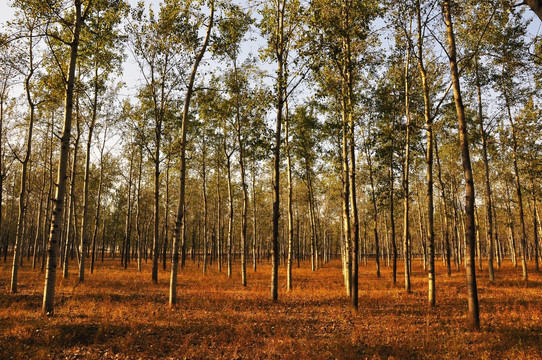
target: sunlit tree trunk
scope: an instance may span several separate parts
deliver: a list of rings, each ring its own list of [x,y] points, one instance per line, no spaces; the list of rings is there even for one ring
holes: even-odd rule
[[[493,282],[495,278],[494,273],[494,240],[493,231],[492,202],[492,197],[491,184],[489,174],[489,163],[487,147],[487,134],[484,127],[484,122],[482,100],[481,87],[478,70],[478,58],[476,55],[475,60],[475,71],[478,106],[478,117],[480,129],[480,133],[482,142],[482,151],[484,167],[485,200],[486,220],[486,236],[489,247],[487,252],[488,254],[488,270],[490,282]]]
[[[375,245],[376,274],[378,278],[381,276],[380,271],[380,249],[378,227],[378,213],[377,200],[375,188],[374,173],[372,159],[369,148],[365,145],[365,149],[369,171],[369,179],[371,190],[371,197],[373,208],[373,230]]]
[[[417,20],[418,34],[417,38],[418,50],[418,54],[417,58],[420,75],[422,82],[424,105],[424,114],[426,133],[426,205],[427,227],[428,259],[428,303],[430,307],[436,307],[435,292],[435,247],[434,224],[433,174],[433,120],[431,112],[430,91],[427,77],[427,73],[423,59],[423,39],[420,1],[417,0]]]
[[[342,166],[342,228],[343,235],[342,242],[343,272],[347,296],[351,296],[352,265],[351,260],[352,259],[351,252],[350,237],[351,231],[350,208],[349,202],[350,196],[349,197],[350,190],[349,179],[348,142],[348,131],[347,127],[348,125],[346,120],[343,116],[342,123],[342,154],[341,158]]]
[[[234,207],[233,191],[231,171],[231,157],[234,150],[228,151],[226,138],[227,138],[226,132],[226,128],[224,125],[223,144],[223,149],[226,160],[227,181],[228,185],[228,230],[226,247],[227,255],[226,253],[227,273],[228,277],[232,277],[232,258],[233,236]]]
[[[521,233],[520,242],[522,258],[522,275],[524,281],[528,281],[527,258],[527,251],[525,219],[523,205],[523,199],[521,186],[521,182],[518,165],[517,137],[516,133],[517,133],[516,125],[512,115],[509,100],[505,90],[503,93],[505,98],[506,106],[511,127],[512,133],[513,166],[514,168],[516,193],[521,229]]]
[[[248,192],[246,179],[246,175],[244,153],[244,145],[241,136],[241,116],[240,111],[241,103],[239,90],[236,93],[236,132],[239,154],[239,161],[243,199],[241,219],[241,277],[243,286],[247,285],[246,263],[247,251],[247,223],[248,201]],[[235,77],[236,85],[238,85],[238,71],[236,62],[234,62]]]
[[[411,125],[410,102],[410,78],[409,74],[411,50],[410,45],[407,45],[407,51],[405,61],[405,111],[407,123],[406,126],[406,135],[404,155],[404,163],[402,180],[403,200],[403,247],[404,273],[405,289],[406,293],[411,293],[410,266],[410,259],[409,242],[410,238],[409,227],[409,179],[410,157],[410,145]],[[409,29],[409,37],[411,32]]]
[[[440,191],[442,208],[442,212],[444,236],[444,241],[445,261],[447,269],[447,273],[450,278],[451,275],[451,256],[450,241],[449,226],[448,221],[449,217],[448,206],[446,200],[445,185],[442,179],[442,174],[439,154],[438,147],[438,142],[435,134],[434,144],[435,146],[435,152],[437,163],[438,179],[440,187]]]
[[[70,134],[71,130],[76,63],[78,52],[80,31],[89,8],[87,7],[82,14],[82,6],[80,0],[74,0],[74,18],[70,48],[68,75],[66,83],[64,121],[61,139],[61,147],[58,166],[57,184],[56,193],[54,198],[55,206],[53,213],[49,238],[47,262],[45,280],[43,303],[42,310],[44,314],[53,315],[54,311],[54,298],[56,279],[57,258],[58,250],[58,243],[62,229],[62,219],[64,204],[64,199],[66,184]]]
[[[85,169],[83,191],[83,203],[82,226],[80,246],[81,250],[81,256],[79,264],[79,283],[84,282],[85,268],[85,259],[87,255],[88,239],[88,203],[90,171],[90,162],[92,138],[97,116],[98,96],[98,66],[95,67],[94,82],[94,95],[92,103],[92,111],[91,120],[89,125],[88,136],[86,147]]]
[[[510,195],[509,185],[507,181],[505,186],[507,198],[506,199],[506,206],[508,218],[507,224],[508,232],[509,245],[510,257],[513,263],[514,267],[517,267],[517,258],[516,245],[515,236],[514,221],[511,207],[512,199]]]
[[[217,268],[220,273],[222,269],[223,255],[223,251],[222,220],[222,216],[221,212],[222,208],[222,200],[220,188],[220,169],[219,152],[217,148],[216,155],[216,198],[217,196],[216,214],[217,220],[216,218],[217,250],[217,257],[218,255],[217,264]]]
[[[173,237],[172,254],[173,259],[172,261],[170,282],[169,301],[170,306],[176,305],[177,301],[177,288],[178,256],[179,240],[184,238],[186,225],[185,212],[185,193],[186,171],[186,138],[190,105],[190,101],[193,93],[193,89],[198,68],[208,46],[214,19],[214,0],[210,5],[210,9],[209,21],[204,41],[200,49],[195,58],[186,90],[181,126],[181,140],[180,159],[181,163],[180,174],[180,187],[179,202],[177,212]]]
[[[393,151],[390,151],[389,179],[390,186],[389,188],[390,210],[390,222],[391,234],[392,256],[392,279],[394,286],[397,281],[397,255],[396,234],[396,230],[394,212],[394,185],[393,162]]]
[[[137,186],[136,199],[137,203],[136,212],[136,220],[137,242],[137,263],[138,271],[141,271],[142,263],[142,253],[143,239],[141,219],[141,183],[143,175],[142,171],[143,165],[143,147],[139,145],[139,158],[138,163],[139,167],[138,172]]]
[[[2,82],[0,92],[0,247],[4,247],[3,241],[2,241],[5,237],[3,223],[3,203],[4,185],[4,181],[6,174],[4,167],[4,152],[3,133],[4,117],[5,109],[4,105],[7,99],[9,86],[9,82],[11,78],[12,69],[10,68],[3,74],[5,75]],[[4,251],[4,259],[7,255],[7,245]]]
[[[257,269],[257,221],[256,192],[256,166],[253,162],[252,171],[252,197],[253,219],[252,250],[252,254],[253,270],[256,271]]]
[[[288,116],[288,107],[286,102],[285,107],[285,146],[286,154],[287,188],[288,193],[287,198],[288,198],[287,207],[288,226],[287,247],[288,254],[287,263],[287,291],[292,291],[292,278],[293,248],[293,237],[294,233],[293,222],[293,195],[292,172],[291,150],[290,147],[289,136],[290,120]],[[312,268],[314,269],[314,257]],[[310,200],[310,194],[309,196],[309,202]]]
[[[206,142],[205,135],[203,135],[202,148],[202,174],[201,172],[202,180],[202,186],[203,208],[203,274],[205,275],[207,271],[207,266],[208,258],[207,260],[208,246],[208,201],[207,188],[206,165]]]
[[[171,155],[168,154],[167,158],[166,167],[166,186],[165,195],[164,218],[164,231],[162,251],[162,266],[164,271],[166,270],[167,256],[168,243],[169,235],[169,219],[170,197],[170,173]]]
[[[272,238],[271,237],[272,257],[271,290],[271,297],[274,302],[278,301],[278,272],[280,259],[279,250],[279,228],[280,206],[280,159],[281,131],[284,107],[286,99],[286,80],[285,75],[286,69],[284,65],[286,60],[284,56],[286,41],[284,37],[284,18],[286,10],[286,0],[276,0],[275,9],[276,13],[274,37],[275,35],[275,55],[278,66],[276,83],[277,93],[276,123],[273,156],[273,173],[272,177],[273,199]]]
[[[132,215],[132,206],[133,168],[134,156],[133,145],[132,143],[130,150],[130,158],[128,180],[127,206],[126,213],[125,225],[124,234],[124,268],[127,269],[128,263],[130,260],[131,235],[132,229],[131,223]]]
[[[531,187],[533,206],[533,240],[535,268],[535,272],[540,272],[539,265],[539,234],[538,213],[537,209],[536,190],[534,180],[535,179],[531,178]]]
[[[34,239],[32,265],[32,269],[35,269],[36,267],[39,254],[39,249],[41,245],[43,235],[42,231],[42,227],[44,215],[43,212],[43,206],[46,184],[46,177],[47,173],[44,168],[40,193],[38,214],[38,218],[36,227],[36,231]]]
[[[105,146],[107,139],[107,128],[105,128],[103,141],[102,145],[100,149],[100,171],[98,188],[98,192],[96,202],[96,206],[94,226],[92,238],[92,245],[91,268],[91,272],[93,274],[96,257],[96,247],[97,235],[99,231],[99,223],[101,215],[101,200],[103,191],[104,169],[104,156]],[[105,224],[105,219],[103,221]]]
[[[25,79],[25,91],[29,107],[29,116],[27,132],[26,147],[26,151],[24,156],[21,160],[21,174],[19,198],[18,201],[19,205],[16,235],[14,249],[13,261],[10,292],[17,293],[18,271],[19,263],[21,255],[21,251],[23,240],[23,226],[26,210],[27,183],[28,169],[31,153],[32,137],[34,125],[36,104],[32,98],[31,89],[31,80],[34,73],[33,48],[33,34],[31,30],[29,37],[29,71]]]
[[[476,279],[475,258],[474,250],[475,242],[475,222],[474,215],[475,193],[469,149],[469,143],[467,125],[465,117],[460,85],[459,72],[457,64],[455,37],[453,29],[451,10],[451,0],[444,0],[444,11],[449,47],[448,52],[454,93],[454,97],[459,125],[459,133],[463,167],[465,178],[465,219],[466,227],[465,231],[466,243],[466,270],[469,314],[469,327],[473,330],[480,330],[479,308]]]

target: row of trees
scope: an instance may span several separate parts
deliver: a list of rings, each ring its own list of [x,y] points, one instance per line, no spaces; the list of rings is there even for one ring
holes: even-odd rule
[[[17,292],[17,272],[25,257],[45,272],[44,313],[53,314],[56,270],[60,265],[66,278],[71,261],[77,258],[79,282],[85,281],[86,258],[90,258],[90,271],[107,256],[118,257],[122,266],[152,262],[151,280],[157,283],[159,267],[171,260],[170,305],[176,304],[178,263],[189,257],[202,263],[203,274],[213,264],[233,275],[235,258],[240,257],[242,285],[248,285],[247,267],[265,259],[272,261],[271,298],[278,300],[278,267],[282,260],[287,269],[287,291],[293,287],[292,267],[309,258],[314,271],[335,256],[341,256],[346,293],[358,307],[358,262],[374,261],[379,278],[383,261],[393,268],[393,283],[397,281],[398,257],[404,258],[404,289],[410,293],[411,262],[418,256],[428,271],[428,305],[436,306],[435,262],[440,256],[449,273],[466,265],[471,329],[479,328],[476,268],[485,262],[490,282],[506,257],[521,264],[524,282],[528,280],[529,267],[539,271],[539,231],[540,157],[538,91],[539,38],[531,37],[523,9],[510,1],[463,2],[414,0],[401,3],[345,0],[308,2],[280,0],[267,4],[240,4],[230,1],[165,1],[156,7],[108,0],[39,1],[19,0],[12,2],[17,11],[2,37],[0,105],[0,246],[4,260],[13,253],[12,292]],[[122,73],[128,52],[139,68],[139,75]],[[134,90],[126,89],[120,80],[124,75],[141,79]],[[259,58],[246,49],[258,44]]]

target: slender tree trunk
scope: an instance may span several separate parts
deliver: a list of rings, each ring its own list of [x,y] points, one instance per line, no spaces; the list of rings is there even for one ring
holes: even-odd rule
[[[32,99],[31,88],[31,79],[34,73],[33,56],[33,39],[32,32],[31,30],[29,40],[29,61],[30,67],[29,72],[25,79],[25,90],[27,99],[29,106],[29,120],[27,133],[26,150],[24,157],[21,161],[21,174],[19,198],[19,206],[15,244],[14,249],[12,272],[10,291],[16,294],[17,290],[18,274],[19,261],[22,260],[21,254],[21,250],[23,242],[23,227],[26,210],[27,183],[28,169],[31,153],[32,138],[35,116],[35,109],[36,105]]]
[[[168,244],[169,234],[169,212],[170,204],[169,206],[170,198],[169,194],[170,182],[170,168],[171,156],[169,155],[167,156],[166,173],[166,189],[164,213],[164,234],[162,254],[162,262],[163,270],[166,271],[167,255]]]
[[[518,148],[516,131],[517,133],[516,125],[511,113],[511,109],[508,97],[505,90],[503,93],[504,94],[507,110],[512,131],[512,136],[513,164],[515,176],[515,180],[516,194],[518,202],[518,207],[521,229],[521,234],[520,241],[522,257],[522,273],[523,279],[526,283],[528,280],[527,257],[527,247],[526,238],[527,240],[526,232],[525,219],[523,205],[523,200],[520,177],[517,158],[518,158],[518,153],[517,148]]]
[[[228,222],[227,249],[227,274],[230,279],[232,275],[232,259],[233,237],[234,206],[233,191],[231,173],[231,158],[233,151],[228,153],[227,149],[226,140],[226,128],[224,128],[224,133],[223,144],[224,152],[226,159],[226,164],[228,187]]]
[[[203,243],[203,274],[205,275],[207,271],[207,267],[208,239],[208,206],[207,189],[206,166],[206,142],[205,135],[203,135],[202,144],[203,142],[202,155],[202,184],[203,210]]]
[[[71,130],[76,62],[78,53],[79,39],[80,31],[89,8],[86,8],[83,15],[81,9],[82,5],[80,0],[74,0],[74,6],[75,10],[71,45],[68,70],[68,76],[66,83],[64,120],[62,135],[60,139],[61,145],[58,167],[57,185],[54,203],[55,207],[53,213],[49,238],[47,264],[46,270],[42,313],[49,315],[54,315],[54,297],[56,278],[58,243],[62,229],[62,220],[66,183],[66,177],[68,161],[69,143]]]
[[[2,84],[0,95],[0,247],[3,247],[4,245],[2,240],[5,238],[7,244],[7,239],[3,225],[3,201],[4,185],[4,181],[6,174],[4,167],[3,134],[4,112],[4,103],[7,97],[9,85],[9,81],[11,80],[11,69],[5,73]],[[4,254],[4,259],[8,258],[7,257],[7,246],[5,246]]]
[[[80,283],[84,282],[85,272],[85,260],[88,244],[88,206],[89,198],[88,200],[90,173],[90,153],[94,128],[97,115],[98,97],[98,68],[96,65],[95,69],[94,96],[92,106],[92,110],[91,121],[89,125],[89,129],[86,150],[85,169],[83,193],[83,203],[82,226],[80,248],[81,246],[81,256],[79,264],[79,281]]]
[[[222,226],[222,220],[221,209],[222,209],[220,185],[220,164],[218,156],[219,152],[217,148],[216,155],[216,184],[217,204],[216,211],[217,211],[216,215],[217,217],[216,221],[217,245],[217,256],[218,254],[217,265],[218,270],[220,273],[222,269],[223,253],[223,248],[222,243],[223,245]]]
[[[130,253],[131,227],[132,197],[132,187],[133,163],[134,159],[133,144],[130,150],[130,159],[128,179],[127,209],[126,216],[124,234],[124,239],[123,243],[125,244],[124,251],[124,268],[127,269],[128,263],[130,260]]]
[[[39,207],[38,212],[38,217],[35,236],[34,241],[33,250],[32,269],[35,269],[37,262],[39,254],[39,248],[41,244],[43,235],[42,231],[43,217],[43,205],[45,192],[46,182],[46,176],[47,172],[44,170],[43,172],[42,185],[40,193]],[[1,239],[1,234],[0,237]]]
[[[443,210],[442,217],[443,217],[444,239],[445,253],[447,272],[448,276],[451,277],[451,258],[450,239],[448,219],[449,219],[449,215],[445,192],[445,185],[442,179],[442,175],[441,166],[438,148],[438,143],[436,135],[435,136],[434,142],[435,148],[435,152],[437,163],[438,179],[440,187],[441,193],[441,202]]]
[[[242,285],[246,287],[247,285],[246,263],[247,251],[247,222],[248,200],[248,192],[246,180],[245,162],[244,155],[244,148],[241,136],[241,112],[240,114],[241,107],[240,94],[237,90],[236,97],[236,131],[239,153],[239,162],[241,177],[241,183],[243,195],[243,200],[241,220],[241,271]],[[235,80],[237,85],[239,85],[237,64],[234,60]]]
[[[193,93],[193,88],[198,68],[207,48],[213,25],[214,15],[214,0],[210,4],[211,9],[210,11],[209,22],[205,38],[200,50],[195,58],[186,92],[181,126],[181,140],[180,159],[181,163],[180,174],[180,189],[179,200],[174,231],[172,251],[173,261],[172,260],[169,297],[169,303],[171,307],[177,304],[177,288],[178,256],[179,240],[184,237],[186,225],[185,212],[185,193],[186,171],[186,137],[188,122],[190,103],[191,97]]]
[[[425,67],[423,59],[423,40],[420,1],[417,0],[417,20],[418,34],[417,38],[418,50],[418,66],[422,83],[424,103],[424,114],[426,133],[426,207],[427,225],[428,259],[428,304],[431,308],[436,306],[435,293],[435,246],[434,223],[434,209],[433,186],[433,120],[431,112],[430,91]]]
[[[469,149],[469,143],[467,125],[465,117],[460,86],[459,71],[457,66],[455,36],[454,35],[451,11],[450,9],[452,0],[444,0],[444,8],[445,18],[449,48],[448,54],[449,56],[455,103],[459,126],[460,148],[461,146],[463,168],[465,177],[465,217],[466,229],[465,233],[466,241],[466,270],[469,314],[469,327],[473,330],[480,330],[479,307],[476,280],[476,272],[474,255],[475,237],[475,222],[474,215],[475,193]]]
[[[373,208],[373,233],[374,235],[375,247],[376,273],[377,277],[381,277],[380,270],[380,249],[378,229],[378,213],[376,193],[375,189],[373,169],[372,158],[368,146],[365,146],[365,150],[369,169],[369,177],[371,189],[371,197]]]
[[[160,160],[161,128],[161,120],[158,120],[155,131],[156,145],[154,156],[154,224],[153,231],[152,272],[151,274],[152,282],[158,283],[158,264],[160,256],[159,225],[159,219],[160,207],[159,203],[160,177]]]
[[[281,130],[283,118],[283,111],[286,98],[286,79],[285,75],[286,71],[284,54],[286,41],[284,37],[284,17],[286,10],[286,0],[276,0],[276,7],[275,42],[275,54],[278,65],[278,76],[276,84],[277,88],[277,112],[273,161],[273,173],[272,178],[273,200],[272,235],[271,241],[272,249],[271,297],[274,302],[278,301],[278,273],[280,257],[279,252],[279,228],[280,206],[280,160]]]
[[[533,243],[534,251],[535,271],[540,273],[539,262],[539,236],[538,230],[539,232],[538,216],[536,196],[536,190],[534,180],[535,179],[531,178],[531,182],[533,207]]]
[[[390,205],[390,218],[391,238],[392,250],[393,254],[392,267],[392,279],[395,287],[397,280],[397,261],[398,253],[397,255],[396,234],[396,230],[394,214],[394,185],[393,162],[393,151],[390,151],[389,181],[390,183],[389,193]]]
[[[288,245],[287,249],[288,253],[287,266],[287,291],[292,291],[292,278],[293,248],[293,237],[294,233],[293,222],[293,194],[292,171],[292,167],[291,152],[289,140],[290,120],[288,116],[288,107],[286,101],[285,106],[285,145],[287,165],[286,169],[287,173],[287,179],[288,201],[287,205],[288,227]],[[309,196],[309,202],[310,200],[310,194]]]
[[[411,45],[407,45],[407,52],[405,62],[405,112],[407,121],[406,126],[406,140],[404,154],[404,163],[402,183],[403,193],[403,247],[404,269],[405,290],[407,294],[411,293],[410,267],[409,263],[410,261],[409,240],[410,236],[409,229],[409,178],[410,156],[410,143],[411,125],[410,102],[410,79],[409,74]],[[412,31],[409,30],[409,37]]]
[[[256,271],[257,269],[257,253],[256,255],[257,247],[257,218],[256,195],[256,167],[253,162],[252,173],[252,196],[253,218],[253,231],[252,252],[253,270]]]
[[[342,179],[342,214],[343,244],[342,248],[343,262],[343,271],[347,296],[351,296],[352,265],[351,244],[350,245],[351,237],[350,205],[349,203],[350,195],[349,172],[348,147],[348,124],[343,111],[342,128]]]
[[[81,134],[78,100],[76,106],[76,119],[77,133],[74,144],[72,170],[70,184],[70,192],[67,201],[69,201],[69,207],[67,213],[67,226],[64,227],[65,237],[65,242],[63,252],[63,256],[61,253],[61,259],[63,267],[63,278],[67,278],[69,274],[69,257],[73,239],[77,238],[76,196],[75,193],[77,170],[77,163],[79,144]]]
[[[486,219],[486,235],[489,247],[488,252],[488,270],[490,282],[493,282],[495,278],[494,273],[494,268],[493,264],[494,260],[494,243],[493,228],[492,205],[492,197],[491,184],[489,174],[489,163],[487,147],[487,134],[484,127],[484,123],[481,88],[478,71],[478,57],[475,55],[475,68],[476,84],[478,104],[478,117],[480,128],[480,132],[482,143],[482,151],[484,167],[485,199]]]
[[[143,149],[141,145],[139,148],[139,159],[138,163],[139,167],[138,172],[137,188],[136,199],[137,203],[136,214],[136,220],[137,242],[137,263],[138,271],[141,272],[142,266],[142,245],[143,239],[141,219],[141,186],[143,162]]]
[[[311,258],[312,270],[314,271],[318,269],[318,263],[319,259],[318,254],[318,228],[316,218],[316,213],[315,206],[316,208],[314,193],[314,187],[312,183],[312,176],[309,172],[308,165],[307,166],[307,184],[308,192],[309,212],[311,231]]]
[[[96,243],[99,226],[99,222],[101,214],[101,199],[103,190],[104,168],[104,155],[105,145],[107,138],[107,127],[104,132],[104,137],[102,145],[100,151],[100,172],[99,179],[98,192],[96,202],[96,207],[94,227],[93,231],[92,240],[92,245],[91,268],[91,274],[94,270],[95,261],[96,257]]]
[[[51,200],[53,193],[53,150],[54,128],[53,124],[54,122],[54,113],[53,113],[50,124],[49,139],[49,159],[48,163],[49,171],[49,183],[47,195],[47,204],[45,213],[46,215],[45,220],[42,231],[43,235],[42,244],[41,271],[43,272],[45,270],[46,256],[46,242],[48,239],[46,235],[47,228],[50,228],[51,219],[52,217],[51,205],[53,205]]]
[[[509,235],[509,244],[510,256],[515,268],[517,265],[517,258],[516,245],[515,236],[514,221],[511,206],[512,200],[510,195],[509,186],[507,182],[505,186],[507,198],[506,205],[508,216],[508,220],[507,224]]]

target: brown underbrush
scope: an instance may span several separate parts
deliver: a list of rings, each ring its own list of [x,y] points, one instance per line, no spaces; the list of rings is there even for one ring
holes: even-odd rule
[[[85,283],[78,285],[75,265],[68,279],[58,276],[55,317],[45,317],[40,313],[44,281],[42,272],[31,270],[27,263],[19,272],[19,294],[9,294],[10,263],[0,263],[0,359],[344,359],[542,359],[542,275],[531,272],[528,284],[521,282],[521,271],[507,261],[496,273],[496,282],[490,285],[485,267],[478,277],[482,330],[478,332],[466,331],[467,316],[466,283],[464,271],[454,273],[449,278],[441,261],[437,266],[437,308],[427,308],[427,279],[419,261],[413,264],[412,294],[407,295],[401,287],[404,279],[399,271],[397,287],[392,286],[390,267],[382,267],[382,278],[377,278],[374,263],[360,266],[360,305],[357,311],[353,310],[345,293],[339,260],[335,260],[313,273],[307,263],[293,269],[294,289],[289,293],[285,291],[285,268],[281,267],[279,302],[270,301],[270,266],[266,263],[259,264],[257,272],[248,269],[248,287],[241,286],[239,263],[235,264],[232,279],[217,271],[215,263],[209,269],[207,275],[202,275],[201,266],[189,260],[179,275],[179,303],[174,309],[168,306],[169,271],[160,271],[158,284],[151,283],[150,262],[139,273],[134,262],[125,271],[116,259],[97,264],[94,274],[87,274]]]

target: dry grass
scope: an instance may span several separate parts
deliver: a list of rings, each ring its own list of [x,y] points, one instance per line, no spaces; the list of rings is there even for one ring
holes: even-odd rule
[[[58,279],[55,317],[47,318],[40,315],[43,286],[43,274],[31,271],[26,264],[20,274],[20,291],[17,295],[8,293],[10,273],[9,262],[0,264],[0,359],[113,359],[198,359],[203,358],[242,359],[281,358],[288,359],[377,359],[381,358],[496,359],[542,359],[542,279],[540,274],[531,274],[528,287],[521,282],[521,274],[507,262],[497,273],[498,281],[489,285],[485,271],[479,278],[482,331],[478,333],[466,331],[466,291],[464,273],[455,273],[448,279],[440,262],[437,269],[437,307],[429,310],[426,304],[426,278],[419,262],[414,263],[413,294],[407,296],[401,288],[391,286],[391,268],[383,268],[382,279],[376,278],[374,264],[360,267],[360,309],[353,311],[345,294],[339,262],[335,261],[314,273],[305,265],[300,269],[294,268],[294,290],[290,293],[280,291],[278,304],[271,303],[269,290],[270,270],[269,264],[263,264],[256,273],[249,270],[249,286],[243,289],[238,272],[230,280],[213,266],[204,277],[197,265],[189,261],[179,276],[179,305],[172,309],[167,306],[169,272],[161,272],[158,286],[150,283],[150,262],[140,274],[133,266],[125,272],[117,262],[99,263],[94,275],[88,275],[86,283],[77,285],[75,267],[68,280]],[[279,283],[286,284],[284,276]]]

